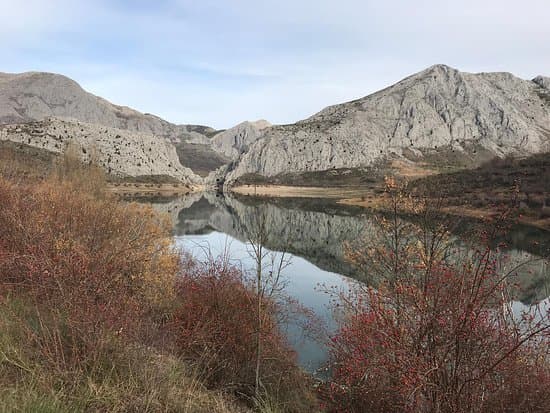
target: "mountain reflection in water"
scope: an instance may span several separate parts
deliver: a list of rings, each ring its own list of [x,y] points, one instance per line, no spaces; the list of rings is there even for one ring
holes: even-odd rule
[[[170,214],[174,224],[175,235],[179,237],[206,234],[213,232],[223,233],[243,242],[258,224],[258,217],[264,216],[267,234],[265,247],[274,251],[284,251],[303,258],[322,270],[354,278],[359,276],[349,262],[345,259],[344,244],[368,235],[369,228],[372,224],[372,215],[359,208],[348,207],[337,204],[332,200],[310,199],[261,199],[242,197],[225,196],[214,193],[197,193],[174,199],[151,203],[158,210]],[[546,260],[538,259],[550,246],[550,233],[533,227],[523,226],[516,226],[509,231],[506,241],[510,247],[505,251],[509,258],[508,269],[519,262],[534,261],[520,269],[515,280],[520,284],[521,289],[518,297],[521,302],[529,304],[550,296],[550,268]],[[466,231],[467,227],[475,224],[465,221],[460,229]],[[457,234],[458,241],[461,234]]]

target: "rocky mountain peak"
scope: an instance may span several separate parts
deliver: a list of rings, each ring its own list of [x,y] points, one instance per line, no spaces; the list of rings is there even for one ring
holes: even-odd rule
[[[245,153],[226,181],[230,183],[242,176],[256,176],[273,177],[343,169],[366,168],[377,162],[397,157],[418,160],[437,156],[441,159],[460,157],[472,166],[479,161],[481,153],[486,157],[513,155],[525,155],[550,150],[550,99],[540,92],[540,84],[545,84],[543,78],[534,82],[523,80],[508,73],[466,73],[445,65],[434,65],[378,92],[357,100],[329,107],[307,119],[292,125],[278,126],[268,129]]]
[[[28,72],[19,74],[0,73],[0,124],[40,121],[46,118],[53,117],[65,119],[74,119],[82,122],[143,133],[147,133],[176,142],[193,139],[200,140],[207,134],[211,134],[214,130],[208,127],[189,125],[176,125],[150,114],[145,114],[125,106],[116,105],[104,99],[87,92],[75,81],[65,76],[51,73],[39,72]]]
[[[235,161],[241,154],[246,152],[251,144],[258,140],[271,125],[267,120],[259,120],[254,122],[248,121],[243,122],[225,131],[219,133],[212,138],[211,146],[214,150],[225,157]]]

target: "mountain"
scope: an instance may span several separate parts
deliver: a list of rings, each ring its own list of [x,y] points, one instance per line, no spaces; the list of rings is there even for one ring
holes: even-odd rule
[[[265,120],[258,120],[260,121],[252,122],[246,121],[234,127],[216,134],[212,139],[211,145],[213,149],[225,157],[233,160],[237,159],[240,155],[248,150],[249,146],[261,137],[266,129],[272,126],[270,123]]]
[[[184,140],[199,140],[204,141],[205,136],[215,133],[215,129],[204,126],[192,125],[174,125],[156,116],[149,114],[144,114],[130,108],[113,104],[104,99],[87,92],[75,81],[67,77],[57,74],[38,72],[28,72],[19,74],[0,73],[0,123],[25,123],[31,121],[39,121],[47,117],[71,118],[79,121],[108,127],[149,134],[165,138],[175,143]]]
[[[85,153],[95,152],[99,162],[109,173],[121,177],[163,176],[187,183],[201,183],[201,178],[182,161],[193,159],[193,154],[182,153],[178,146],[190,142],[208,144],[211,138],[217,131],[209,127],[197,125],[176,125],[150,114],[144,114],[130,108],[113,104],[84,90],[78,83],[62,75],[38,72],[28,72],[19,74],[0,73],[0,139],[30,146],[57,154],[64,151],[69,142],[82,147],[81,160],[89,160]],[[201,168],[200,160],[192,164]]]
[[[0,125],[0,141],[6,141],[17,144],[18,151],[29,152],[29,148],[37,148],[47,153],[55,155],[63,153],[68,147],[72,145],[83,162],[89,162],[93,160],[111,175],[121,178],[139,178],[156,177],[169,182],[177,181],[189,184],[200,184],[201,180],[189,169],[182,166],[179,161],[175,148],[170,142],[147,133],[135,132],[67,119],[47,118],[41,121],[4,125]]]
[[[539,76],[529,82],[507,73],[465,73],[444,65],[435,65],[376,93],[354,101],[328,107],[309,118],[291,125],[272,126],[266,121],[244,122],[223,132],[197,125],[175,125],[156,116],[113,104],[84,90],[74,81],[62,75],[33,72],[18,74],[0,73],[0,126],[0,140],[6,140],[56,153],[61,153],[70,141],[89,152],[96,150],[105,169],[119,176],[165,175],[181,181],[211,185],[263,182],[309,185],[345,183],[349,185],[378,177],[398,161],[414,168],[438,172],[453,169],[475,167],[485,160],[508,155],[522,156],[550,151],[550,77]],[[120,149],[131,148],[135,156]]]
[[[396,84],[366,97],[350,102],[329,107],[309,118],[292,125],[275,126],[265,131],[262,137],[252,144],[225,179],[229,185],[241,182],[276,181],[284,184],[289,175],[300,175],[317,174],[318,179],[334,171],[367,168],[390,159],[401,159],[430,164],[436,168],[443,168],[450,162],[459,159],[463,166],[474,166],[482,160],[509,155],[523,155],[550,151],[550,99],[549,78],[538,77],[531,81],[520,79],[508,73],[465,73],[444,65],[435,65]]]
[[[93,145],[103,148],[98,155],[105,156],[105,169],[121,176],[133,176],[138,173],[161,173],[186,182],[198,182],[220,168],[224,169],[253,143],[269,125],[266,121],[246,122],[225,131],[218,131],[210,127],[198,125],[176,125],[150,114],[144,114],[130,108],[113,104],[84,90],[77,82],[63,75],[39,72],[12,74],[0,72],[0,125],[11,125],[15,128],[4,127],[0,139],[8,140],[59,153],[64,150],[64,146],[72,138],[82,147]],[[122,147],[137,148],[136,156],[120,157],[119,151],[109,151],[108,146],[119,147],[120,142],[110,139],[117,136],[128,140]],[[52,124],[57,124],[60,130],[71,130],[72,136],[61,136],[53,143],[49,137]],[[49,131],[42,135],[26,134],[32,129]],[[158,145],[151,145],[151,136],[158,140]],[[166,159],[166,167],[160,167],[160,159]],[[145,156],[141,150],[141,146],[149,148]],[[153,168],[151,162],[141,161],[146,158],[150,160],[155,159]],[[27,125],[33,123],[32,128],[15,126]],[[143,140],[143,145],[136,146],[139,139]],[[82,129],[76,126],[75,122],[83,125]],[[15,129],[22,131],[14,134]]]

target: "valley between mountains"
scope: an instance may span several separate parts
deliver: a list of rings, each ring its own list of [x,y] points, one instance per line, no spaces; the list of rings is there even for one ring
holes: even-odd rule
[[[478,217],[490,215],[493,204],[513,202],[521,208],[524,222],[550,229],[550,77],[539,76],[531,80],[520,79],[509,73],[466,73],[444,65],[435,65],[368,96],[326,108],[308,118],[289,125],[272,125],[264,120],[254,122],[246,121],[227,130],[217,130],[203,125],[176,125],[158,117],[111,103],[82,89],[76,82],[62,75],[36,72],[16,74],[0,73],[0,161],[5,164],[15,156],[26,161],[27,174],[46,174],[55,159],[70,149],[82,162],[99,164],[108,175],[113,191],[157,196],[208,190],[231,192],[249,196],[331,198],[348,205],[377,208],[385,177],[390,175],[406,179],[414,192],[430,198],[445,194],[448,213]],[[513,188],[516,196],[510,201]]]

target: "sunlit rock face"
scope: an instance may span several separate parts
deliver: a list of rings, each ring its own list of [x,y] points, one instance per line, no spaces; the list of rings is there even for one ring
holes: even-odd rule
[[[361,99],[329,107],[309,118],[292,125],[276,126],[265,131],[262,138],[253,143],[227,178],[228,184],[249,173],[269,177],[295,172],[327,171],[332,169],[365,167],[390,156],[419,160],[432,153],[462,155],[473,163],[481,152],[486,156],[526,155],[550,150],[550,97],[548,93],[548,78],[538,77],[532,81],[519,79],[508,73],[465,73],[444,65],[436,65],[405,79],[394,85]]]
[[[195,184],[200,182],[200,178],[195,175],[191,170],[182,166],[179,162],[175,147],[164,139],[145,133],[133,132],[86,123],[74,120],[49,118],[42,121],[29,123],[10,125],[0,125],[0,139],[41,149],[45,151],[61,154],[65,152],[69,146],[73,146],[73,151],[84,162],[95,162],[111,175],[122,177],[165,176],[184,183]]]

